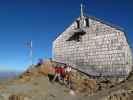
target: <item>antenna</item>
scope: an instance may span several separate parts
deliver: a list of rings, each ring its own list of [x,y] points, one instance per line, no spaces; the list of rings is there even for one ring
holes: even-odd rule
[[[80,9],[80,14],[81,12],[80,19],[80,27],[83,28],[84,24],[84,19],[83,8],[83,4],[81,2]]]
[[[29,50],[29,60],[31,67],[33,64],[33,51],[32,47],[33,45],[32,40],[29,40],[26,45]]]
[[[30,61],[32,66],[33,62],[33,58],[32,60],[33,56],[33,52],[32,47],[33,43],[32,45],[32,40],[30,40]]]
[[[85,17],[84,16],[83,11],[83,6],[82,2],[80,6],[81,12],[81,18]]]

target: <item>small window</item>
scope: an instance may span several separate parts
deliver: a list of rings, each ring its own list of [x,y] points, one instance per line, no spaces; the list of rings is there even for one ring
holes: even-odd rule
[[[77,25],[77,28],[80,28],[80,21],[78,20],[76,21]]]
[[[77,42],[79,42],[81,40],[81,36],[85,35],[85,32],[83,31],[77,31],[79,32],[74,32],[74,34],[66,41],[73,41],[73,40]]]
[[[87,18],[85,19],[86,25],[88,28],[89,26],[89,19]]]

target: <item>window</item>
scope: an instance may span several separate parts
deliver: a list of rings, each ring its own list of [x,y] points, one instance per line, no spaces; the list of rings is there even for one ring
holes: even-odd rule
[[[80,21],[78,20],[76,21],[77,25],[77,28],[80,28]]]
[[[89,19],[87,18],[85,19],[86,25],[88,28],[89,26]]]
[[[66,41],[73,41],[73,40],[77,42],[79,42],[81,38],[81,36],[85,35],[85,32],[81,30],[80,31],[74,32],[74,34]]]

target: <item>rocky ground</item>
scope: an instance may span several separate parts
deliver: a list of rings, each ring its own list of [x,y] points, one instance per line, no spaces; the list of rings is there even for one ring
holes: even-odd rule
[[[133,74],[131,74],[128,78],[121,82],[115,79],[105,78],[101,77],[99,78],[95,78],[95,79],[80,72],[75,70],[73,70],[72,75],[72,88],[73,90],[70,89],[64,85],[57,82],[50,82],[48,77],[48,73],[52,74],[54,73],[51,67],[52,66],[53,66],[51,62],[49,61],[45,61],[43,65],[39,66],[35,66],[31,68],[30,67],[27,71],[16,77],[7,81],[6,83],[2,84],[0,84],[0,100],[133,100]]]

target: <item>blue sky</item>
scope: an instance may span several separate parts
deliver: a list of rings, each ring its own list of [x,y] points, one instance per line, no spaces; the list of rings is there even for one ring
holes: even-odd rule
[[[113,24],[115,24],[125,29],[130,45],[133,47],[133,10],[133,0],[0,0],[0,54],[0,69],[1,71],[6,70],[23,70],[27,68],[29,63],[28,52],[28,51],[25,45],[26,41],[32,39],[33,41],[33,57],[34,63],[36,63],[38,58],[42,58],[46,59],[51,57],[52,46],[52,42],[57,35],[58,33],[63,32],[63,30],[71,24],[74,20],[74,19],[80,15],[80,3],[83,2],[85,7],[85,12],[86,14],[94,16],[100,19],[102,19]]]

